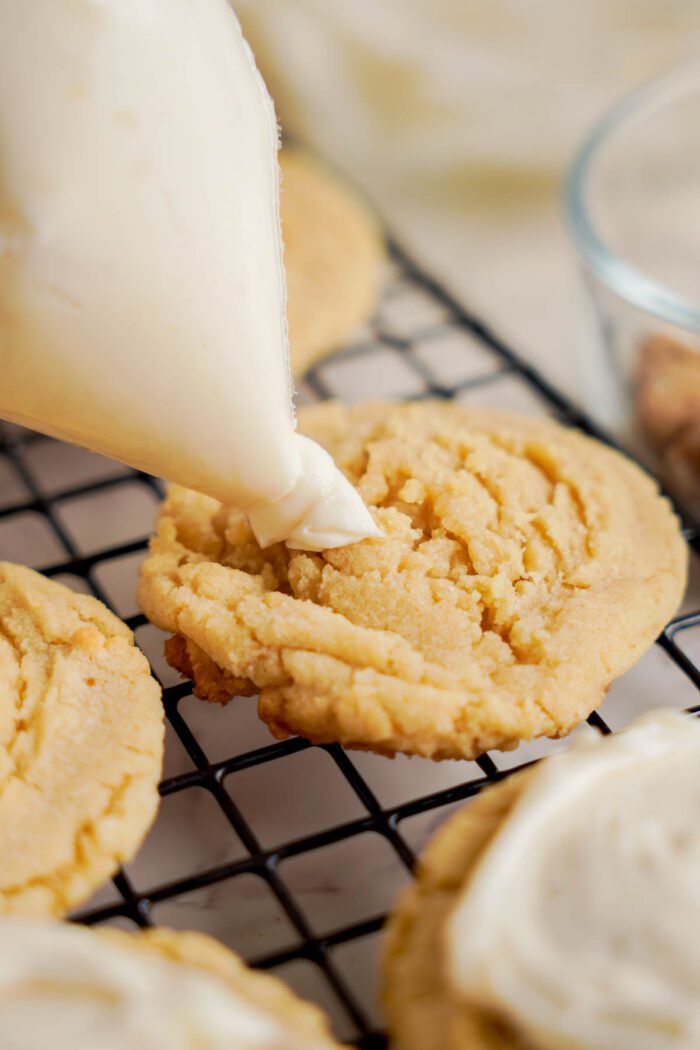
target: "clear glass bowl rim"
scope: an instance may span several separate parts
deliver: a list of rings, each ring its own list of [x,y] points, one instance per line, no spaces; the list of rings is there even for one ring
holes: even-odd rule
[[[686,94],[691,87],[700,93],[700,60],[693,60],[656,77],[627,94],[595,125],[580,147],[565,182],[564,191],[564,208],[571,235],[584,262],[601,281],[624,300],[677,326],[700,332],[700,307],[675,294],[673,290],[651,278],[609,249],[597,231],[588,211],[586,200],[588,179],[599,153],[620,128],[644,118]]]

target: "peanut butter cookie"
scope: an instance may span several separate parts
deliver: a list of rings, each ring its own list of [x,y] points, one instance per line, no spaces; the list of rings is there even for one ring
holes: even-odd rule
[[[638,660],[676,609],[683,593],[687,556],[676,518],[651,479],[625,458],[598,443],[554,423],[435,402],[408,405],[316,406],[301,413],[300,429],[326,447],[370,507],[385,536],[318,554],[259,548],[242,516],[210,499],[173,487],[163,507],[139,588],[142,607],[155,623],[181,637],[168,650],[173,665],[193,676],[198,694],[219,701],[236,692],[260,691],[259,714],[278,738],[296,733],[316,742],[338,741],[350,747],[444,758],[471,758],[490,748],[513,748],[522,739],[566,734],[599,703],[611,681]]]
[[[282,177],[280,205],[288,299],[287,306],[292,368],[295,375],[300,376],[320,357],[337,348],[351,335],[353,329],[370,315],[378,297],[384,252],[377,222],[361,198],[301,149],[283,148],[279,154]]]
[[[96,599],[77,593],[22,566],[0,562],[0,912],[61,915],[88,897],[124,860],[131,859],[155,816],[163,749],[163,714],[159,690],[144,656],[134,647],[131,631]]]

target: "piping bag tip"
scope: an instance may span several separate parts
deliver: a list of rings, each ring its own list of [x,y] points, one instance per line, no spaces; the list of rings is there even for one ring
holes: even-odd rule
[[[295,484],[287,494],[274,502],[261,505],[248,512],[249,521],[256,539],[263,549],[283,540],[290,549],[314,551],[341,547],[369,538],[379,538],[383,536],[358,492],[337,467],[328,453],[313,441],[296,433],[294,438],[300,445],[302,471]]]

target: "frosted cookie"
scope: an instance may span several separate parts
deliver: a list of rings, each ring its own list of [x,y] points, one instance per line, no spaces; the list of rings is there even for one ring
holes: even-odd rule
[[[300,414],[300,429],[324,445],[357,488],[385,536],[317,554],[291,551],[280,544],[261,551],[242,516],[207,498],[173,487],[161,510],[156,534],[142,572],[139,600],[151,621],[186,640],[174,643],[171,661],[194,678],[199,695],[220,700],[235,692],[260,691],[259,714],[278,738],[293,734],[391,754],[398,751],[440,758],[471,758],[490,748],[512,748],[522,739],[566,734],[599,703],[611,681],[630,667],[654,639],[681,600],[686,575],[686,551],[676,519],[650,478],[620,455],[578,433],[549,422],[434,402],[409,405],[315,406]]]
[[[134,646],[131,631],[96,599],[75,592],[22,566],[0,562],[0,913],[63,914],[87,898],[124,861],[132,858],[156,814],[163,749],[163,715],[160,692],[144,656]]]
[[[700,722],[678,713],[662,711],[642,717],[623,734],[604,738],[588,727],[569,750],[488,790],[440,829],[419,864],[416,883],[405,892],[389,925],[385,962],[385,1002],[398,1050],[565,1050],[622,1050],[639,1046],[655,1050],[693,1050],[700,1037],[700,964],[697,953],[700,913],[697,886],[700,879]]]
[[[27,1050],[89,1050],[104,1045],[107,1032],[110,1050],[165,1047],[181,1050],[326,1050],[337,1047],[319,1010],[297,998],[279,979],[251,971],[233,954],[217,942],[200,934],[160,930],[129,934],[115,930],[96,931],[59,923],[14,918],[0,919],[0,1026],[2,1045]]]
[[[288,300],[287,311],[293,372],[300,376],[318,358],[340,346],[371,313],[378,297],[384,253],[383,244],[376,220],[360,197],[302,150],[283,148],[279,154],[282,177],[280,204]]]

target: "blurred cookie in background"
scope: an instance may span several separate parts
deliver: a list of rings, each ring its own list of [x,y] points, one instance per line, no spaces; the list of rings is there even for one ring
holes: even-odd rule
[[[319,358],[336,349],[350,338],[354,329],[371,315],[380,290],[385,252],[377,220],[361,197],[303,149],[284,148],[280,151],[281,181],[281,215],[288,300],[287,309],[293,373],[299,377]]]

